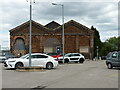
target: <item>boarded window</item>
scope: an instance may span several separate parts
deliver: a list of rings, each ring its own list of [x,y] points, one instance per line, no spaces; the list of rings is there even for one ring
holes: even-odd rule
[[[53,52],[56,53],[57,52],[57,48],[55,47],[60,46],[60,43],[57,38],[48,38],[44,43],[44,52],[47,53]]]
[[[21,38],[19,38],[15,40],[14,46],[14,50],[25,50],[25,44],[23,39]]]
[[[80,52],[83,53],[88,53],[89,51],[89,46],[80,46]]]

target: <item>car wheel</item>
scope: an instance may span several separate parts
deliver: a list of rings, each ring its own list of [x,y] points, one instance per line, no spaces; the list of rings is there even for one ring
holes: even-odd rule
[[[112,69],[113,68],[111,63],[108,63],[107,65],[108,69]]]
[[[67,59],[66,58],[64,63],[69,63],[69,60]]]
[[[18,63],[15,65],[15,69],[17,69],[24,66],[23,65],[22,63]]]
[[[84,62],[84,59],[82,58],[80,58],[79,62],[82,63]]]
[[[53,68],[53,64],[49,62],[48,64],[47,62],[46,68],[48,69],[52,69]]]

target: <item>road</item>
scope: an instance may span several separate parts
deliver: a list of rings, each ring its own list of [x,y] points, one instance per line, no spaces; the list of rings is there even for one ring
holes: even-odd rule
[[[85,63],[81,64],[80,63],[60,64],[58,68],[52,70],[48,70],[32,72],[19,72],[15,70],[5,70],[3,67],[2,74],[2,87],[5,88],[34,88],[40,86],[40,87],[51,88],[118,88],[118,71],[117,69],[113,69],[111,70],[106,68],[105,61],[103,60],[99,61],[85,61]]]

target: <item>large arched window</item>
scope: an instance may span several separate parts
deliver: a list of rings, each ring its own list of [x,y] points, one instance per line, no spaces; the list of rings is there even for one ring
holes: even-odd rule
[[[14,46],[14,50],[25,50],[25,43],[23,39],[21,38],[17,38],[15,41]]]

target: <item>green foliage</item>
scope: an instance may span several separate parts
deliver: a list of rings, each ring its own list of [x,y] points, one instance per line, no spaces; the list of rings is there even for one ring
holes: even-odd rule
[[[91,28],[91,30],[95,31],[94,32],[94,57],[98,56],[97,55],[97,45],[98,47],[98,54],[101,48],[102,42],[101,42],[99,33],[96,28],[95,29],[92,25]]]
[[[98,56],[97,55],[97,45],[98,47],[98,52],[99,56],[105,56],[110,52],[118,50],[120,50],[120,36],[118,37],[113,37],[108,39],[104,42],[101,42],[99,33],[97,29],[92,26],[91,25],[91,30],[95,31],[94,32],[94,57]]]
[[[113,51],[120,50],[120,37],[116,38],[118,37],[113,37],[106,40],[106,41],[102,43],[102,47],[100,51],[100,55],[102,56],[106,56],[107,54],[108,53]]]

